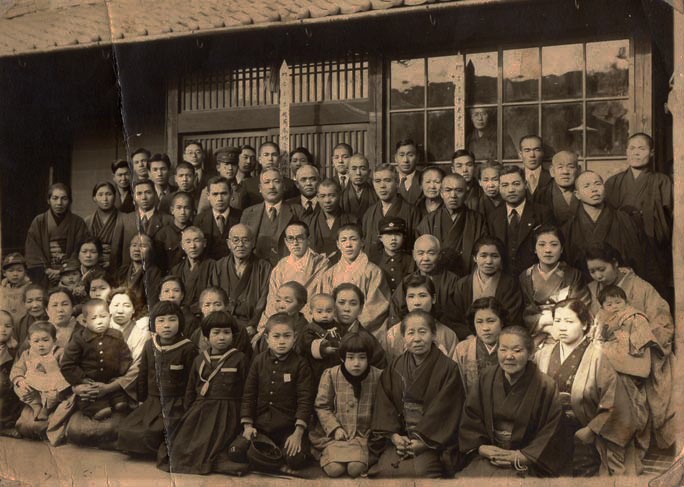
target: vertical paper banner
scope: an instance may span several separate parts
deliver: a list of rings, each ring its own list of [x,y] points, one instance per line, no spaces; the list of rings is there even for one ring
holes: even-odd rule
[[[291,70],[286,61],[284,59],[279,72],[280,109],[279,124],[279,144],[281,151],[280,167],[282,171],[292,177],[293,175],[289,174],[290,133],[290,106],[292,95],[292,89]]]
[[[457,55],[452,75],[454,86],[454,149],[465,148],[465,67],[464,56],[459,52]]]

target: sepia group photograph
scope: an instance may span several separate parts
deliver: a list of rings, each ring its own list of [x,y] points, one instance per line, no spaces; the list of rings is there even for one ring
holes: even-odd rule
[[[399,485],[600,485],[665,487],[684,486],[684,367],[679,362],[684,333],[684,0],[0,0],[0,486]]]

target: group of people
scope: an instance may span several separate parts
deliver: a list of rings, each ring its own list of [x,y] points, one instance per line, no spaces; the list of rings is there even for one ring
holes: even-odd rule
[[[112,163],[113,180],[96,184],[91,195],[98,209],[84,220],[71,212],[71,190],[60,182],[49,187],[47,211],[33,219],[23,252],[4,256],[0,306],[0,420],[1,434],[111,448],[156,459],[158,468],[172,472],[244,474],[250,470],[297,472],[317,461],[327,476],[403,477],[609,475],[639,474],[648,447],[669,448],[674,442],[672,386],[674,326],[669,301],[671,294],[672,185],[668,176],[652,171],[653,140],[641,132],[628,139],[626,170],[605,181],[594,171],[580,169],[576,153],[559,151],[545,170],[542,138],[536,135],[523,136],[518,145],[522,166],[480,162],[467,150],[455,151],[450,165],[420,167],[419,147],[411,139],[397,141],[393,164],[370,165],[367,158],[342,142],[331,153],[333,174],[325,179],[308,150],[299,147],[284,159],[276,143],[216,150],[212,175],[200,142],[190,142],[175,169],[167,155],[136,149],[129,160]]]

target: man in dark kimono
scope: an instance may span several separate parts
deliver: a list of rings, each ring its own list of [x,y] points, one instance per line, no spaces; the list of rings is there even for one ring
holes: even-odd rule
[[[505,203],[496,209],[492,214],[488,222],[489,234],[498,238],[505,243],[511,271],[513,276],[518,276],[521,272],[538,261],[533,248],[533,229],[542,224],[554,224],[554,219],[550,209],[534,203],[527,197],[523,170],[516,166],[504,166],[500,173],[500,194]]]
[[[461,340],[462,331],[457,329],[459,318],[453,314],[457,307],[458,297],[456,288],[459,276],[439,265],[441,250],[440,240],[431,235],[422,235],[416,240],[413,250],[413,257],[417,268],[415,272],[406,276],[393,293],[390,302],[390,310],[389,323],[397,323],[405,316],[408,311],[405,298],[406,291],[405,284],[411,276],[416,275],[430,276],[434,284],[436,292],[433,314],[437,320],[456,332]]]
[[[648,237],[651,253],[662,275],[661,285],[656,287],[667,295],[672,295],[672,291],[665,288],[672,288],[672,256],[673,190],[671,177],[651,170],[650,163],[654,153],[653,140],[648,134],[638,133],[629,137],[627,149],[627,160],[630,167],[624,171],[613,176],[606,181],[605,185],[608,205],[629,213]]]
[[[285,202],[291,205],[300,207],[302,218],[310,218],[318,208],[319,204],[317,197],[318,186],[320,182],[320,178],[318,170],[315,166],[307,164],[300,167],[295,176],[296,185],[301,195],[290,198]]]
[[[442,181],[440,192],[444,204],[440,208],[426,216],[417,227],[417,235],[430,234],[436,237],[441,243],[442,248],[441,263],[445,268],[460,276],[468,274],[471,270],[473,263],[471,256],[474,242],[487,233],[486,221],[481,214],[465,206],[467,182],[460,174],[449,174]]]
[[[264,201],[248,208],[242,213],[241,223],[247,225],[255,236],[255,256],[268,260],[272,267],[276,265],[279,259],[287,255],[287,250],[282,238],[286,227],[293,220],[300,219],[297,210],[283,200],[283,180],[280,172],[274,169],[267,169],[259,175],[260,182],[259,187]]]
[[[206,253],[209,258],[217,260],[228,255],[228,248],[226,241],[230,228],[239,222],[241,217],[241,211],[234,208],[230,207],[231,193],[230,184],[228,180],[222,177],[218,176],[210,179],[207,186],[210,208],[204,210],[197,215],[194,220],[194,224],[201,229],[207,240],[207,246]]]
[[[115,198],[115,206],[118,211],[122,213],[129,213],[135,210],[131,188],[131,172],[127,160],[119,160],[111,164],[114,184],[117,190]]]
[[[200,229],[194,225],[183,229],[181,236],[181,244],[185,257],[182,262],[172,268],[169,274],[179,277],[184,284],[185,292],[182,305],[188,306],[193,314],[199,313],[198,303],[201,292],[208,287],[216,286],[217,278],[214,260],[207,257],[205,252],[206,246],[206,239]]]
[[[340,203],[342,210],[346,213],[361,217],[371,205],[377,202],[377,196],[370,181],[370,174],[369,163],[366,157],[361,154],[355,154],[349,160],[349,169],[347,174],[349,178],[349,184],[342,188]]]
[[[335,179],[326,179],[318,185],[317,200],[318,205],[311,215],[302,214],[302,219],[309,228],[311,249],[316,252],[325,255],[335,263],[339,260],[339,253],[336,238],[337,231],[343,225],[359,223],[357,217],[343,212],[339,205],[339,199],[340,187]]]
[[[526,182],[528,200],[532,201],[532,199],[537,190],[549,185],[552,179],[549,171],[542,167],[542,162],[544,158],[544,147],[543,140],[537,135],[530,134],[521,138],[519,144],[519,156],[523,163],[525,183]]]
[[[267,170],[272,169],[280,170],[280,147],[274,142],[267,142],[260,145],[257,155],[259,170],[262,173]],[[247,207],[258,204],[264,200],[263,195],[260,190],[260,185],[259,174],[253,174],[253,177],[243,180],[244,189],[247,195]],[[294,181],[283,174],[281,177],[284,199],[288,199],[298,196],[299,192]]]
[[[409,138],[396,143],[394,158],[399,172],[399,182],[398,191],[402,198],[410,204],[414,206],[422,194],[422,190],[420,182],[420,172],[416,170],[416,166],[419,161],[419,153],[415,142]]]
[[[472,210],[479,211],[480,199],[482,195],[482,190],[478,181],[475,175],[476,170],[475,161],[475,157],[471,151],[463,149],[458,149],[452,156],[452,162],[451,169],[453,174],[458,174],[462,176],[466,183],[465,206]]]
[[[568,151],[560,151],[553,156],[550,171],[553,181],[540,189],[536,192],[533,198],[535,202],[552,209],[554,218],[558,225],[562,225],[575,215],[580,205],[579,200],[574,196],[575,182],[579,168],[576,154]]]
[[[401,327],[407,350],[390,364],[381,375],[370,427],[376,437],[369,444],[370,464],[378,463],[369,469],[369,476],[377,475],[381,477],[436,478],[453,475],[455,470],[452,454],[458,449],[458,432],[462,408],[466,395],[457,365],[437,348],[431,339],[436,332],[436,320],[428,313],[422,310],[414,310],[402,320]]]
[[[406,249],[412,248],[419,220],[419,213],[416,207],[410,204],[397,193],[398,189],[399,177],[395,168],[388,164],[381,164],[375,170],[373,176],[373,185],[379,201],[368,208],[362,219],[362,227],[366,253],[370,253],[379,248],[380,242],[377,230],[383,217],[400,217],[406,222],[407,230],[407,237],[404,245]]]
[[[47,211],[35,217],[30,226],[27,234],[25,246],[25,256],[28,275],[33,282],[47,286],[46,278],[53,285],[57,283],[59,279],[61,264],[71,257],[76,257],[80,245],[88,236],[87,226],[82,218],[69,212],[72,201],[71,191],[69,187],[62,183],[55,183],[49,187],[47,200],[49,207]]]
[[[250,338],[256,334],[258,322],[266,306],[269,284],[269,279],[272,267],[268,261],[256,257],[252,252],[255,243],[254,234],[247,225],[237,224],[230,229],[228,243],[231,253],[217,262],[216,267],[218,286],[225,290],[229,297],[226,311],[230,313],[241,327],[247,330]]]
[[[481,165],[479,172],[479,184],[481,188],[477,209],[485,218],[488,223],[495,209],[504,204],[499,191],[500,181],[500,172],[503,166],[496,162],[487,162]]]
[[[575,194],[582,204],[576,215],[563,226],[562,230],[565,237],[565,250],[568,264],[576,268],[584,268],[584,251],[593,245],[607,243],[620,253],[622,264],[630,267],[641,277],[655,286],[661,283],[662,276],[658,275],[658,269],[649,262],[646,239],[643,232],[627,213],[605,204],[605,189],[603,180],[598,174],[591,171],[585,171],[577,177]]]
[[[157,199],[154,184],[151,180],[135,181],[133,191],[135,204],[137,209],[133,212],[128,214],[122,215],[122,229],[123,235],[120,240],[125,250],[121,253],[123,266],[130,264],[130,256],[128,251],[128,247],[134,235],[140,233],[144,233],[154,239],[158,231],[164,226],[173,223],[173,217],[165,213],[162,213],[156,210]]]

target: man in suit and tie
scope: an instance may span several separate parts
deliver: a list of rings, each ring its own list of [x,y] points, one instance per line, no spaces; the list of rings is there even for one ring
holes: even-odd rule
[[[157,201],[155,186],[151,179],[142,181],[135,181],[133,189],[133,195],[136,208],[136,211],[122,216],[123,220],[123,224],[121,230],[123,234],[120,241],[122,242],[122,266],[126,266],[130,261],[130,256],[128,251],[128,247],[133,237],[139,233],[143,233],[151,237],[152,241],[160,229],[166,225],[172,224],[173,219],[170,215],[160,212],[156,209]]]
[[[242,213],[241,222],[250,228],[255,237],[255,255],[270,262],[272,266],[276,265],[279,259],[287,255],[287,250],[282,237],[285,229],[292,220],[299,219],[298,211],[289,204],[283,201],[283,177],[277,169],[266,169],[259,175],[259,191],[264,201],[248,208]]]
[[[296,185],[301,195],[285,200],[288,204],[299,207],[304,218],[310,217],[319,207],[317,196],[318,187],[320,180],[319,171],[315,166],[306,164],[300,167],[297,171],[295,177]]]
[[[533,237],[533,229],[542,224],[554,224],[553,214],[550,209],[534,203],[527,198],[523,169],[516,166],[508,165],[502,168],[500,172],[500,192],[505,204],[500,206],[493,211],[489,220],[489,234],[498,238],[505,243],[511,270],[514,277],[535,263],[536,259],[532,243]]]
[[[210,259],[218,260],[228,255],[229,251],[226,241],[231,227],[240,222],[241,211],[230,207],[231,192],[230,183],[225,177],[215,176],[209,180],[207,186],[210,208],[202,210],[194,219],[194,225],[201,229],[207,242],[206,254]]]
[[[198,193],[204,188],[208,181],[209,175],[204,166],[205,160],[205,153],[200,141],[190,141],[186,143],[183,154],[183,160],[191,164],[195,169],[195,186]]]
[[[419,155],[416,143],[410,139],[405,139],[397,142],[395,150],[394,159],[399,172],[399,182],[398,191],[402,198],[411,205],[415,205],[422,194],[422,188],[420,182],[419,171],[415,170],[419,160]]]
[[[150,178],[154,183],[154,186],[157,197],[157,206],[159,209],[159,204],[166,196],[175,192],[178,189],[170,183],[171,169],[171,163],[167,154],[155,154],[148,162],[148,166]]]
[[[259,173],[269,169],[274,169],[280,171],[280,164],[281,152],[277,143],[273,142],[265,142],[259,146],[257,156]],[[249,178],[245,179],[243,183],[247,197],[247,206],[255,205],[263,201],[263,197],[260,190],[260,181],[258,173]],[[283,191],[284,198],[287,199],[298,196],[299,192],[293,180],[281,174],[281,184]]]
[[[114,181],[117,192],[115,196],[115,206],[118,211],[122,213],[130,213],[134,210],[133,197],[131,189],[131,171],[127,161],[125,160],[116,160],[111,166]]]
[[[531,200],[538,189],[541,189],[551,183],[552,179],[550,173],[542,167],[542,163],[544,156],[544,149],[543,140],[537,135],[531,134],[521,137],[519,144],[519,156],[523,162],[525,179],[527,186],[528,199]]]
[[[339,143],[333,148],[332,159],[332,163],[335,173],[335,178],[338,182],[342,190],[346,189],[349,185],[350,181],[349,168],[348,164],[351,157],[352,157],[353,151],[352,147],[348,144],[344,143]]]

